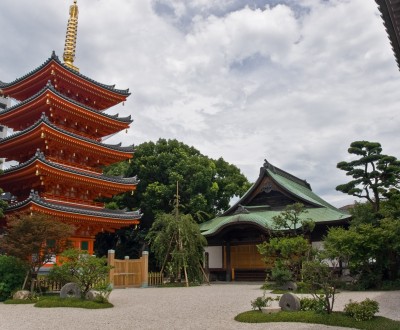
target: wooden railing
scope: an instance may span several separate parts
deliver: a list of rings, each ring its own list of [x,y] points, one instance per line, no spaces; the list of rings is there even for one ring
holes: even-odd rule
[[[43,276],[44,277],[39,277],[36,279],[32,281],[32,286],[34,291],[37,292],[59,292],[65,283],[64,283],[57,281],[52,281]]]
[[[164,277],[162,273],[160,272],[150,272],[148,275],[148,286],[159,286],[163,285],[164,281]]]

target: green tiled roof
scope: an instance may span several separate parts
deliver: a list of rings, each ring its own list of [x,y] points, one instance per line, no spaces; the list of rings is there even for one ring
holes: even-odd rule
[[[281,213],[281,210],[271,210],[268,205],[260,206],[246,206],[243,202],[257,187],[261,183],[263,176],[269,176],[279,186],[293,196],[313,206],[306,208],[304,213],[300,215],[300,219],[312,219],[316,224],[325,222],[329,223],[349,219],[350,215],[334,207],[312,192],[311,187],[307,182],[296,177],[280,169],[273,166],[266,161],[258,179],[254,184],[242,197],[239,201],[221,216],[199,225],[203,236],[210,236],[215,234],[227,226],[238,224],[246,224],[258,226],[263,229],[284,230],[284,228],[273,228],[273,218]]]
[[[242,224],[246,223],[256,225],[266,229],[274,229],[272,218],[280,214],[282,212],[275,210],[265,210],[263,211],[251,211],[248,213],[241,213],[228,216],[223,216],[215,218],[200,225],[200,230],[204,236],[208,236],[216,234],[221,229],[229,225]],[[319,208],[312,208],[306,209],[308,213],[304,213],[299,217],[304,220],[309,218],[313,220],[317,223],[344,220],[350,217],[350,215],[342,212],[334,208],[321,207]]]
[[[336,209],[336,208],[325,201],[305,186],[298,183],[285,177],[280,175],[269,169],[267,169],[267,173],[282,187],[294,195],[313,204],[325,207]]]

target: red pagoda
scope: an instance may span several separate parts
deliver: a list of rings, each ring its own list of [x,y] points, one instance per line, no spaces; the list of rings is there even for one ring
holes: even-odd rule
[[[126,100],[130,94],[128,90],[120,90],[111,85],[102,84],[81,74],[74,64],[78,17],[78,6],[75,0],[70,10],[64,54],[62,63],[54,52],[46,62],[24,76],[9,83],[0,82],[1,93],[16,100],[17,104],[0,111],[0,124],[13,129],[13,134],[0,140],[0,157],[4,157],[7,161],[17,161],[18,165],[10,167],[0,177],[0,187],[14,196],[15,202],[9,205],[7,213],[22,212],[40,212],[53,217],[57,221],[73,224],[76,229],[72,240],[74,247],[93,253],[93,246],[96,234],[103,231],[114,231],[122,227],[138,224],[141,216],[139,211],[112,210],[104,208],[104,204],[95,200],[136,189],[137,181],[136,177],[129,178],[111,177],[103,174],[102,167],[133,157],[133,146],[110,145],[102,142],[102,138],[129,128],[132,122],[131,117],[122,118],[117,115],[106,115],[105,110]]]

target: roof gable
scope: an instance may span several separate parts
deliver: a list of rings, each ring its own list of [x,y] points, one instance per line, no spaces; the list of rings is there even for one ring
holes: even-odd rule
[[[241,197],[239,201],[219,217],[215,218],[200,225],[200,230],[204,236],[211,236],[219,233],[228,227],[236,226],[240,224],[254,225],[267,231],[276,229],[273,225],[273,218],[278,215],[284,210],[286,206],[298,202],[303,203],[308,212],[299,217],[313,220],[317,223],[332,223],[349,219],[350,215],[341,211],[325,201],[313,192],[310,185],[304,180],[298,178],[272,165],[266,160],[260,171],[260,176],[250,189]]]

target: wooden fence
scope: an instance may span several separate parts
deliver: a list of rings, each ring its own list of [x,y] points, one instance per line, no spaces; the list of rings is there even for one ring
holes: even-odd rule
[[[61,289],[63,285],[64,284],[58,281],[52,281],[48,280],[46,276],[41,276],[34,280],[32,282],[32,289],[36,292],[59,292]]]
[[[158,286],[163,285],[164,281],[164,278],[162,273],[160,272],[150,272],[148,275],[148,286]]]
[[[126,256],[124,260],[119,259],[115,259],[115,250],[108,250],[108,264],[113,267],[110,271],[109,276],[109,280],[114,288],[142,287],[148,287],[148,252],[144,250],[141,259],[130,259]]]

